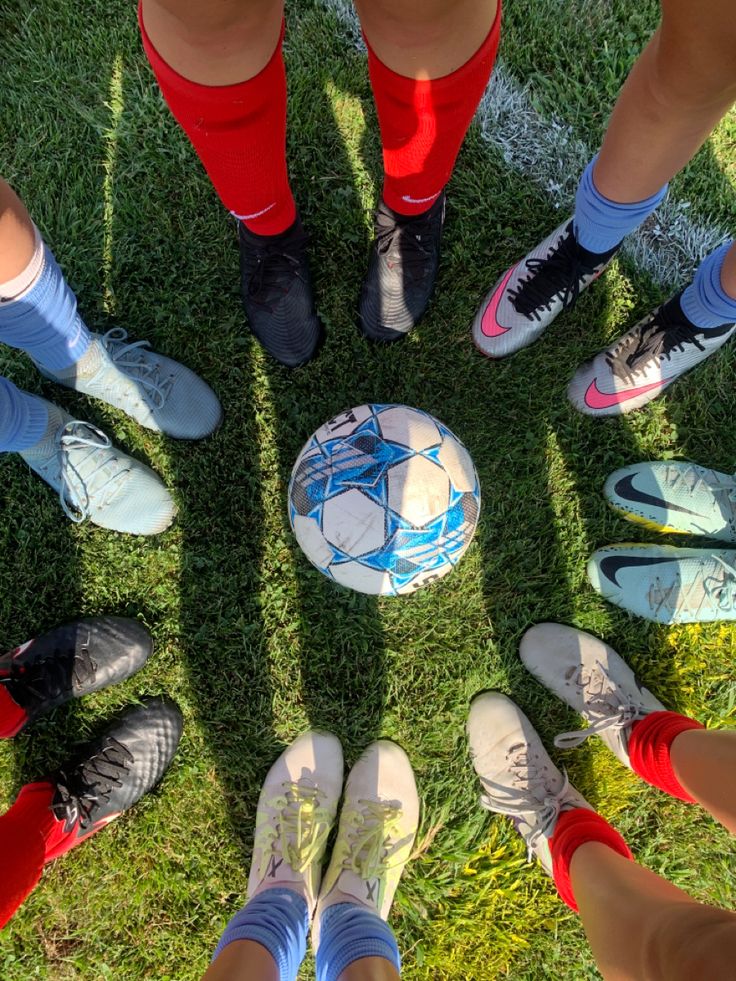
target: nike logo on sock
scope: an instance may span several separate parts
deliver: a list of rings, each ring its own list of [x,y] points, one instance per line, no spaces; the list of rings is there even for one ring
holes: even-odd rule
[[[276,206],[276,201],[264,208],[251,214],[246,214],[240,215],[233,211],[230,213],[237,219],[243,221],[253,220],[263,215]]]
[[[434,200],[438,197],[441,191],[427,197],[415,198],[410,195],[402,195],[402,200],[408,203],[415,204],[420,204],[429,202]]]
[[[590,384],[585,394],[585,403],[592,409],[604,409],[625,403],[637,397],[664,387],[670,379],[665,379],[623,391],[610,393],[601,392],[597,385],[595,378]]]
[[[633,485],[634,475],[628,474],[617,482],[614,488],[614,493],[618,495],[625,501],[632,501],[644,504],[650,504],[665,510],[676,511],[698,517],[704,516],[687,508],[639,490]]]

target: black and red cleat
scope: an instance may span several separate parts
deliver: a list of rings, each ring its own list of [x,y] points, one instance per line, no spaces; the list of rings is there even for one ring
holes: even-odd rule
[[[134,620],[116,617],[96,617],[72,622],[55,628],[9,652],[0,656],[0,695],[10,696],[0,700],[0,709],[4,704],[7,710],[0,712],[0,738],[13,736],[38,718],[64,703],[125,680],[143,667],[153,651],[153,640],[142,625]]]
[[[76,758],[45,778],[41,783],[24,787],[20,794],[43,786],[50,787],[53,794],[50,805],[54,825],[46,834],[46,848],[44,861],[48,862],[66,852],[110,823],[156,786],[170,765],[176,752],[183,729],[182,715],[176,704],[165,698],[146,698],[141,705],[129,709],[96,740],[87,745]]]

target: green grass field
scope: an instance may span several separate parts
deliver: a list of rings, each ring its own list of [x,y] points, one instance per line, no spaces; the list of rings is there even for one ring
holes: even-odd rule
[[[612,469],[645,458],[684,457],[732,472],[736,455],[733,415],[734,351],[727,348],[649,407],[625,420],[594,421],[576,414],[564,396],[573,368],[665,295],[635,268],[619,261],[542,342],[505,363],[489,363],[472,349],[469,326],[480,297],[510,261],[527,251],[561,219],[548,198],[471,129],[451,185],[443,264],[432,312],[406,343],[385,350],[367,346],[355,329],[355,308],[380,180],[380,147],[365,62],[336,18],[315,0],[297,0],[289,8],[290,167],[303,218],[313,234],[313,271],[329,342],[318,361],[294,373],[270,363],[245,332],[239,300],[236,235],[189,146],[166,111],[140,47],[132,1],[5,0],[0,8],[0,170],[21,193],[76,289],[88,324],[102,331],[119,324],[196,369],[218,392],[226,413],[222,430],[201,445],[181,444],[147,433],[118,413],[42,382],[23,355],[2,349],[0,371],[106,429],[120,445],[154,467],[173,490],[181,512],[175,527],[157,539],[139,540],[65,522],[54,495],[13,455],[1,461],[0,641],[8,648],[74,615],[107,612],[138,616],[156,636],[156,653],[144,671],[125,684],[65,708],[0,750],[0,808],[10,803],[20,785],[55,765],[117,710],[142,694],[168,692],[187,716],[181,749],[160,790],[91,842],[48,869],[41,884],[0,938],[0,975],[4,980],[199,979],[226,920],[243,904],[257,796],[266,769],[284,745],[309,725],[331,729],[342,739],[349,763],[379,734],[400,741],[412,758],[424,804],[418,856],[407,871],[392,914],[409,979],[584,979],[598,976],[580,925],[526,855],[509,822],[481,811],[463,732],[468,700],[480,688],[497,687],[513,695],[547,739],[578,724],[575,717],[527,676],[517,660],[518,637],[532,623],[549,618],[590,630],[615,645],[665,703],[717,726],[736,723],[735,631],[728,625],[665,628],[630,618],[595,595],[584,578],[585,559],[598,544],[656,537],[623,522],[607,509],[600,490]],[[476,540],[456,573],[410,599],[380,601],[333,588],[301,555],[289,530],[284,497],[292,462],[307,436],[329,416],[363,400],[418,405],[442,419],[469,446],[481,478],[485,503]],[[563,118],[591,148],[598,143],[617,90],[658,17],[655,0],[507,1],[502,56],[541,114]],[[702,899],[729,907],[736,903],[733,841],[707,817],[645,787],[594,744],[563,758],[574,784],[621,830],[642,862]],[[698,218],[736,225],[736,115],[732,113],[673,187]]]

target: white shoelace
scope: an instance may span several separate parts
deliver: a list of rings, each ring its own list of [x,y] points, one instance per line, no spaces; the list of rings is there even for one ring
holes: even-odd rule
[[[486,779],[481,780],[488,791],[480,795],[480,804],[483,808],[492,812],[516,818],[522,813],[532,813],[536,819],[536,825],[528,836],[524,835],[527,846],[527,857],[530,862],[533,858],[535,845],[540,838],[549,836],[556,824],[569,788],[569,781],[566,771],[562,770],[563,784],[559,792],[550,794],[544,772],[530,762],[526,746],[520,746],[509,764],[509,769],[515,782],[511,785],[497,785]],[[504,793],[503,799],[495,797],[492,792],[496,788]]]
[[[690,583],[684,584],[678,573],[672,585],[663,588],[659,577],[655,577],[655,581],[648,594],[649,604],[656,616],[663,607],[672,617],[680,610],[685,610],[694,618],[698,617],[704,606],[719,612],[729,612],[736,608],[736,568],[714,553],[711,557],[725,569],[721,578],[714,575],[706,575],[704,570],[700,568]]]
[[[123,328],[117,327],[111,329],[102,336],[101,343],[113,363],[125,374],[141,385],[144,390],[141,394],[157,409],[162,409],[173,385],[172,377],[160,378],[159,365],[155,360],[155,355],[150,350],[150,342],[143,340],[125,344],[128,334]]]
[[[650,713],[639,705],[630,694],[621,691],[599,660],[586,675],[581,667],[573,682],[583,696],[587,711],[595,717],[585,729],[562,733],[553,739],[555,746],[564,749],[574,748],[580,745],[588,738],[608,730],[621,731],[629,727]]]
[[[59,500],[65,513],[73,523],[80,523],[90,516],[92,499],[99,505],[104,503],[105,490],[110,490],[129,474],[128,468],[120,467],[119,458],[107,456],[93,465],[93,460],[100,452],[111,449],[112,445],[108,436],[91,424],[79,421],[70,421],[62,428],[58,437],[57,458],[60,474]],[[73,463],[71,457],[73,451],[87,447],[91,451]]]

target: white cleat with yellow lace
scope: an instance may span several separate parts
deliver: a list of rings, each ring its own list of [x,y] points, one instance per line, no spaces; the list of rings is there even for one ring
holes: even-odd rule
[[[313,928],[313,944],[316,950],[319,942],[319,924],[322,913],[331,906],[342,903],[358,904],[386,920],[403,870],[411,855],[419,819],[419,802],[414,775],[407,754],[397,745],[385,739],[371,744],[354,765],[348,777],[338,831],[330,862],[322,883]]]
[[[265,779],[258,802],[252,863],[248,886],[249,900],[269,888],[285,888],[295,891],[305,899],[311,916],[314,910],[320,886],[323,859],[328,838],[334,823],[343,782],[343,757],[340,742],[334,735],[317,731],[308,731],[296,739],[273,764]]]
[[[146,428],[180,439],[193,440],[208,436],[219,426],[222,416],[220,403],[211,388],[191,370],[174,360],[152,351],[146,341],[129,342],[126,330],[114,328],[103,335],[92,333],[90,345],[82,358],[68,369],[57,372],[38,366],[45,377],[118,408]]]

